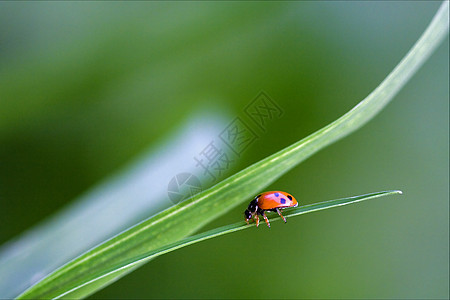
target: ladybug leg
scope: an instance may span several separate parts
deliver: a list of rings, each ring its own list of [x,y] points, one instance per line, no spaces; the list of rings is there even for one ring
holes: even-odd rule
[[[268,227],[270,228],[270,224],[268,219],[264,211],[261,213]]]
[[[259,221],[260,221],[258,214],[256,214],[254,215],[256,223],[256,227],[260,226],[259,225]]]
[[[276,211],[284,221],[286,224],[286,219],[285,218],[281,213],[280,209],[278,208],[276,208]]]

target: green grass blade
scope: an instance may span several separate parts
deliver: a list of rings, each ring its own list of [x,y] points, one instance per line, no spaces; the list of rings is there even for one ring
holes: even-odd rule
[[[132,259],[175,242],[191,234],[207,223],[249,199],[271,183],[313,154],[364,125],[392,100],[395,95],[426,60],[448,34],[448,2],[445,1],[425,32],[401,62],[370,95],[351,110],[336,121],[294,144],[258,162],[177,206],[168,209],[120,234],[70,262],[36,284],[19,296],[21,298],[50,298],[62,295],[74,298],[86,296],[124,275],[145,262],[141,262],[132,266],[125,267],[116,273],[106,277],[99,283],[87,284],[90,278],[96,278]],[[68,292],[81,286],[74,295]]]
[[[255,222],[248,225],[243,221],[237,223],[224,226],[186,238],[155,250],[150,251],[138,257],[132,259],[96,277],[91,279],[84,284],[77,287],[61,295],[56,296],[56,298],[60,298],[69,294],[73,295],[76,290],[81,288],[85,285],[91,284],[108,277],[127,268],[144,263],[156,257],[181,248],[203,241],[230,233],[250,228],[255,226]],[[312,212],[331,208],[346,205],[390,195],[401,194],[403,192],[396,190],[391,191],[384,191],[357,196],[333,200],[307,205],[292,209],[288,209],[283,213],[286,219],[292,217]],[[275,222],[282,219],[277,216],[269,218],[270,222]],[[261,226],[265,226],[264,221]]]
[[[132,162],[82,195],[55,215],[50,217],[5,245],[0,245],[0,298],[11,298],[20,294],[30,286],[70,260],[142,220],[144,216],[153,215],[171,206],[171,202],[167,198],[167,184],[174,174],[184,172],[197,173],[195,165],[186,166],[185,162],[190,160],[199,151],[195,146],[209,143],[227,124],[222,116],[211,111],[207,114],[197,114],[191,116],[161,142],[155,144]],[[196,126],[199,122],[208,126],[200,128]],[[167,151],[167,149],[183,149],[183,151]],[[131,197],[134,205],[128,204]],[[201,179],[201,175],[196,174]]]

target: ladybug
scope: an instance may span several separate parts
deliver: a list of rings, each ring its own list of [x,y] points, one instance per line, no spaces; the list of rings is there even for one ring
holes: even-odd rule
[[[259,215],[262,215],[268,227],[270,228],[270,224],[268,219],[264,211],[270,211],[277,212],[286,224],[286,220],[281,213],[281,209],[289,207],[294,207],[298,206],[298,202],[293,196],[288,193],[280,191],[269,191],[258,195],[251,201],[244,213],[245,220],[249,225],[249,220],[254,218],[256,222],[256,226],[259,227]]]

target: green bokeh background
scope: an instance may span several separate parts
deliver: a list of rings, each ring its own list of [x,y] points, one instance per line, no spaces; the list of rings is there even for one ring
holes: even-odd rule
[[[334,120],[354,106],[379,84],[407,52],[424,30],[439,7],[439,2],[304,2],[95,2],[0,2],[0,245],[52,214],[88,189],[179,128],[188,116],[206,107],[228,112],[225,117],[243,116],[245,106],[263,89],[284,109],[284,116],[268,123],[267,129],[232,168],[231,174],[289,145]],[[285,225],[276,222],[270,229],[248,230],[197,244],[160,257],[93,296],[102,298],[449,298],[449,48],[448,38],[383,112],[362,129],[317,154],[267,188],[290,191],[303,204],[390,189],[402,189],[403,195],[293,218]],[[220,218],[208,228],[241,220],[244,206]]]

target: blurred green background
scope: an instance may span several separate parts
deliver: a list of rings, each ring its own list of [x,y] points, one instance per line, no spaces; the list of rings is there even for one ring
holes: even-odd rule
[[[5,243],[51,215],[152,147],[159,147],[181,130],[191,116],[224,118],[225,124],[237,116],[245,118],[244,108],[263,89],[284,111],[283,117],[268,122],[265,132],[257,131],[259,137],[230,168],[229,175],[291,144],[334,120],[354,106],[379,84],[407,52],[422,33],[439,7],[441,2],[301,2],[94,2],[0,2],[0,245]],[[200,243],[160,257],[96,294],[94,298],[449,298],[449,48],[447,39],[386,109],[365,127],[314,156],[266,189],[288,190],[303,204],[390,189],[402,189],[405,195],[293,218],[285,225],[279,222],[270,229],[248,230]],[[217,220],[210,228],[241,220],[244,205]],[[204,188],[212,183],[203,180]]]

